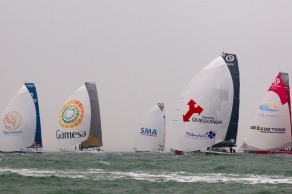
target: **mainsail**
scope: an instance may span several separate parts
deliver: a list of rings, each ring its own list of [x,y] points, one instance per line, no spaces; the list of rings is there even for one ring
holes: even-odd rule
[[[8,152],[19,151],[31,146],[33,144],[35,136],[37,121],[37,116],[35,104],[27,84],[24,84],[20,89],[7,105],[1,115],[0,121],[2,121],[0,125],[0,151]]]
[[[236,141],[239,111],[239,74],[238,63],[236,55],[234,54],[223,53],[223,55],[218,57],[198,73],[187,86],[178,100],[174,125],[175,132],[173,137],[174,143],[171,147],[177,150],[188,151],[192,151],[204,149],[213,145],[217,147],[226,146],[235,146]]]
[[[67,101],[62,108],[59,115],[59,124],[57,128],[56,135],[59,145],[61,149],[66,149],[78,145],[81,150],[85,148],[95,147],[99,147],[103,145],[102,140],[101,123],[99,106],[96,87],[95,83],[87,82],[77,90]]]
[[[41,125],[40,118],[39,105],[38,101],[38,97],[35,85],[33,84],[35,83],[25,83],[25,85],[30,93],[33,100],[35,106],[36,116],[36,129],[34,141],[33,145],[29,146],[32,148],[43,148],[42,141]]]
[[[242,149],[251,151],[264,150],[270,150],[270,151],[283,149],[286,148],[291,147],[291,112],[290,99],[289,78],[287,73],[280,72],[276,77],[264,97],[260,105],[257,109],[256,113],[249,129],[245,137],[243,142]]]
[[[143,117],[139,131],[137,130],[135,138],[135,151],[140,152],[147,152],[164,151],[165,147],[165,121],[164,104],[162,103],[158,103]]]
[[[90,125],[89,138],[81,143],[81,149],[93,147],[99,147],[103,145],[102,138],[101,123],[100,112],[99,103],[98,99],[96,86],[95,83],[86,82],[85,85],[89,95],[91,110],[91,121]]]

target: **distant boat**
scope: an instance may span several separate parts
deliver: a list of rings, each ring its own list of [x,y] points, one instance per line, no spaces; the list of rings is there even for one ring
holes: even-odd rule
[[[241,149],[245,150],[245,152],[249,152],[259,154],[292,154],[292,151],[288,150],[292,147],[291,132],[291,106],[290,97],[289,78],[288,73],[280,72],[276,77],[264,97],[261,103],[258,107],[250,127],[247,132],[242,145]]]
[[[59,117],[59,122],[57,127],[56,136],[59,147],[61,151],[78,152],[92,152],[96,153],[101,152],[100,147],[103,145],[102,140],[102,135],[100,113],[97,91],[95,83],[91,82],[87,82],[77,90],[75,92],[66,102],[63,106],[60,112]]]
[[[161,152],[165,151],[165,128],[166,130],[165,121],[164,104],[162,103],[158,103],[144,116],[140,126],[139,131],[137,130],[135,138],[135,146],[134,151],[137,152]]]
[[[34,83],[25,83],[7,105],[1,115],[1,122],[0,126],[1,130],[0,139],[0,150],[3,152],[20,152],[41,151],[42,145],[41,128],[39,110],[38,99],[36,89]]]
[[[179,154],[187,152],[191,153],[191,152],[195,153],[199,150],[207,153],[213,152],[217,154],[221,152],[226,153],[226,148],[231,148],[236,146],[236,141],[238,128],[239,106],[239,91],[240,87],[239,78],[238,60],[235,54],[223,53],[204,68],[195,76],[183,91],[177,102],[176,115],[174,121],[174,128],[175,130],[172,139],[173,143],[171,147]]]

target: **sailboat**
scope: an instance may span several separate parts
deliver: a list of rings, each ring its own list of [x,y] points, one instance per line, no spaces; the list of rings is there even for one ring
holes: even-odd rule
[[[198,151],[211,153],[228,153],[225,148],[231,148],[236,146],[236,140],[238,127],[239,107],[239,91],[240,87],[239,78],[238,60],[235,54],[224,53],[220,56],[219,56],[204,68],[196,75],[186,87],[177,101],[176,115],[174,121],[174,129],[172,149],[178,152],[194,152]]]
[[[101,152],[100,148],[103,144],[102,139],[102,135],[100,113],[99,105],[96,86],[95,82],[87,82],[77,90],[73,94],[66,102],[61,109],[59,115],[58,124],[56,132],[56,136],[59,147],[61,151],[78,152],[92,152],[96,153]]]
[[[0,134],[0,151],[5,152],[26,152],[35,151],[39,152],[42,147],[41,129],[38,100],[36,89],[34,83],[25,83],[7,105],[1,115]]]
[[[243,144],[241,148],[246,152],[260,154],[292,154],[292,152],[288,149],[292,147],[291,130],[291,106],[290,97],[289,78],[288,73],[280,72],[272,83],[264,97],[261,103],[258,107],[255,115],[251,123],[251,125],[244,139]]]
[[[134,151],[137,152],[163,152],[165,149],[165,128],[166,130],[165,122],[164,103],[157,103],[143,118],[139,131],[137,130],[135,138],[135,146]]]

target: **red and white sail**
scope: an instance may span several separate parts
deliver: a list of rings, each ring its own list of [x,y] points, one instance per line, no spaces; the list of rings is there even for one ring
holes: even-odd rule
[[[277,76],[274,81],[271,85],[258,108],[250,127],[246,136],[245,136],[242,148],[245,150],[278,150],[286,148],[291,147],[291,114],[290,97],[289,80],[288,73],[284,73],[280,72]]]

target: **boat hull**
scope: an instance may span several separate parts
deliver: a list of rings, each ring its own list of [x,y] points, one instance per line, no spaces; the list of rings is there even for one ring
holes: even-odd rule
[[[218,152],[210,151],[212,152],[205,152],[206,155],[234,155],[234,153]]]
[[[252,153],[260,155],[273,154],[283,154],[292,155],[292,151],[251,151],[248,153]]]
[[[70,149],[60,149],[60,152],[73,153],[104,153],[104,151],[99,148],[95,148],[81,149],[83,150],[72,148],[68,148]]]

